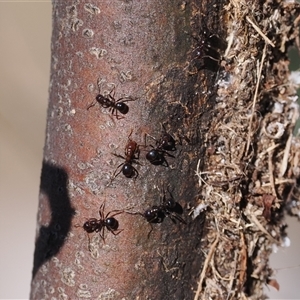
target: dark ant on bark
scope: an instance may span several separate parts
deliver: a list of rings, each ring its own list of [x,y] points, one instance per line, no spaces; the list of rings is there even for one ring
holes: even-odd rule
[[[183,212],[182,206],[179,203],[175,202],[175,201],[172,195],[168,189],[168,191],[170,196],[167,200],[166,198],[165,192],[163,189],[163,196],[160,205],[154,205],[151,207],[147,209],[141,214],[147,221],[150,224],[151,228],[150,232],[148,234],[148,238],[153,229],[152,224],[155,223],[161,223],[164,221],[165,217],[169,217],[172,221],[175,224],[177,220],[178,221],[184,224],[187,224],[185,220],[180,216]]]
[[[132,134],[133,130],[132,129],[128,137],[128,141],[126,146],[125,149],[125,157],[114,153],[112,154],[116,156],[124,159],[126,161],[122,163],[116,168],[116,169],[112,177],[113,180],[116,177],[122,172],[124,176],[128,178],[133,178],[134,176],[135,180],[138,176],[138,171],[134,168],[132,164],[135,163],[140,164],[136,161],[139,159],[140,149],[139,151],[139,146],[135,141],[130,138]],[[121,167],[120,171],[116,174],[117,170]]]
[[[213,71],[219,70],[220,56],[219,50],[224,50],[224,44],[217,34],[210,33],[207,27],[204,25],[202,30],[198,37],[192,37],[197,41],[197,45],[193,52],[192,57],[193,55],[192,61],[202,60],[202,66],[197,68],[202,68],[204,67]]]
[[[176,143],[174,139],[170,134],[165,131],[164,132],[159,140],[156,142],[157,148],[162,149],[168,151],[175,151],[176,149],[175,145]]]
[[[125,117],[118,114],[119,113],[120,113],[124,115],[128,113],[129,109],[128,105],[124,102],[135,101],[135,99],[130,98],[132,97],[127,97],[121,98],[117,100],[114,98],[115,94],[114,87],[107,96],[105,96],[99,93],[96,97],[96,101],[92,102],[89,106],[88,104],[87,110],[94,106],[98,102],[101,107],[105,108],[109,108],[109,112],[118,119],[121,119]],[[112,94],[113,91],[113,96]]]
[[[100,218],[99,219],[93,218],[88,219],[83,225],[82,228],[87,232],[88,236],[89,243],[88,246],[89,251],[91,251],[90,244],[90,238],[89,234],[95,232],[99,232],[99,234],[103,241],[105,242],[104,233],[105,228],[113,234],[117,235],[124,229],[118,229],[119,227],[119,223],[115,218],[116,215],[123,213],[123,210],[114,210],[109,212],[105,215],[104,211],[105,209],[105,203],[102,203],[99,209],[99,214]],[[76,225],[77,228],[80,225]]]
[[[202,59],[207,57],[215,61],[219,61],[219,54],[214,47],[212,41],[215,37],[215,35],[213,34],[209,34],[207,30],[208,29],[204,29],[202,33],[201,41],[200,39],[195,38],[197,42],[197,46],[195,50],[194,51],[195,58],[200,59]],[[210,55],[208,54],[212,54],[212,56]]]
[[[160,138],[161,139],[157,140],[153,137],[149,135],[152,138],[156,141],[156,145],[154,148],[151,144],[150,146],[154,149],[152,149],[146,154],[146,158],[151,164],[156,165],[164,165],[168,166],[168,162],[166,161],[165,156],[166,155],[170,157],[175,158],[175,157],[167,152],[168,151],[174,151],[176,150],[174,138],[168,133],[166,131],[164,127],[164,132]]]

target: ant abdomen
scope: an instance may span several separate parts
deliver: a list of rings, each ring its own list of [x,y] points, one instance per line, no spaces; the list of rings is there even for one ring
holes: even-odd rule
[[[99,226],[98,220],[94,218],[92,218],[90,219],[84,223],[83,228],[87,233],[91,233],[95,231],[99,231],[97,230]]]
[[[114,218],[112,217],[108,218],[105,221],[105,226],[108,228],[110,228],[110,230],[117,230],[119,226],[119,222]]]
[[[134,167],[129,163],[125,163],[122,168],[122,172],[125,177],[130,178],[135,177],[136,175],[136,171]]]
[[[116,104],[116,108],[119,112],[123,114],[127,114],[129,110],[128,104],[127,106],[124,102],[119,102],[117,103]]]
[[[156,149],[152,149],[146,154],[146,158],[151,164],[156,165],[162,165],[165,161],[165,157],[164,159],[163,153]]]
[[[99,93],[96,97],[96,101],[104,108],[108,108],[112,106],[112,101],[111,101],[107,98],[100,94]]]

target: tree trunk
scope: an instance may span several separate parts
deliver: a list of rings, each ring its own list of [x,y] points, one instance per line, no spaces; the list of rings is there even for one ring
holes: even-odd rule
[[[218,299],[263,299],[262,287],[273,275],[267,263],[272,244],[278,244],[283,236],[283,212],[290,193],[295,192],[296,180],[299,175],[299,142],[293,139],[292,132],[298,112],[293,99],[296,86],[289,81],[287,47],[296,39],[299,6],[273,1],[248,3],[246,7],[238,2],[211,1],[207,4],[196,1],[106,1],[93,5],[79,0],[68,6],[62,1],[53,1],[52,65],[46,139],[41,180],[37,235],[31,293],[31,299],[46,299],[52,297],[60,299]],[[107,216],[119,221],[119,228],[100,222],[88,235],[83,224],[91,225],[91,218],[104,221]],[[176,150],[163,148],[161,143],[168,132],[176,141]],[[147,220],[146,208],[158,209],[157,215]],[[134,140],[139,145],[140,153],[129,154]],[[157,155],[152,164],[144,157],[151,150]],[[130,169],[132,178],[126,178],[123,173],[125,167]],[[129,111],[118,109],[116,103],[128,105]],[[176,202],[176,209],[165,201],[170,199]]]

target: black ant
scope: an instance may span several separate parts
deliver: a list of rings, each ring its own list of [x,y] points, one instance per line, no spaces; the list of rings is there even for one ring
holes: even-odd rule
[[[145,211],[145,212],[141,214],[147,221],[150,224],[151,228],[150,232],[148,234],[148,238],[153,229],[151,224],[154,223],[162,223],[165,217],[169,217],[172,221],[174,223],[176,223],[176,220],[184,224],[187,224],[185,220],[179,215],[183,213],[183,210],[181,206],[181,205],[174,200],[169,190],[168,191],[170,195],[170,198],[166,199],[165,193],[163,190],[163,195],[162,200],[160,205],[154,205],[146,210]]]
[[[175,141],[173,137],[165,131],[164,132],[158,141],[154,137],[150,136],[151,137],[155,140],[156,140],[156,148],[151,145],[150,145],[153,149],[149,151],[146,155],[146,159],[151,163],[154,165],[161,165],[166,164],[168,167],[168,163],[165,158],[165,155],[167,155],[174,158],[175,157],[167,152],[168,151],[175,151],[176,149],[175,145]]]
[[[93,218],[88,219],[83,225],[82,228],[87,232],[88,236],[89,244],[88,248],[91,252],[90,245],[90,239],[89,234],[95,232],[99,232],[99,234],[103,241],[105,242],[104,234],[104,230],[105,228],[109,231],[115,235],[117,235],[124,229],[118,229],[119,225],[119,223],[114,217],[119,214],[123,213],[123,209],[122,211],[119,210],[115,210],[108,212],[105,216],[104,211],[105,207],[105,203],[102,203],[99,209],[99,214],[100,218],[99,219]],[[78,225],[75,226],[78,227]]]
[[[115,88],[115,86],[106,97],[103,95],[99,93],[96,97],[96,101],[91,103],[87,108],[87,110],[92,107],[98,102],[103,108],[109,108],[109,110],[117,119],[121,119],[125,117],[118,114],[119,111],[123,115],[128,113],[129,109],[128,105],[124,102],[134,101],[136,100],[129,97],[121,98],[117,100],[114,98],[115,92],[111,95]]]
[[[175,145],[175,141],[173,137],[165,131],[162,135],[160,139],[156,142],[157,148],[169,151],[175,151],[176,149]]]
[[[113,178],[117,177],[121,172],[122,172],[125,177],[130,178],[135,177],[135,180],[136,179],[138,175],[138,171],[132,166],[132,163],[139,163],[135,160],[139,159],[140,149],[139,151],[139,146],[135,141],[130,138],[132,134],[133,130],[132,129],[128,137],[128,141],[126,146],[125,149],[125,157],[114,153],[112,154],[116,156],[125,159],[125,162],[121,163],[116,169],[112,177]],[[118,173],[116,174],[117,170],[121,167],[122,165],[122,167]]]
[[[220,60],[214,57],[214,56],[219,57],[219,54],[213,45],[213,40],[215,39],[216,35],[208,33],[207,29],[204,29],[202,33],[202,36],[200,41],[196,38],[195,38],[197,42],[197,46],[195,50],[194,51],[195,57],[198,59],[206,58],[207,57],[213,60],[218,61]],[[213,56],[210,56],[207,54],[210,52],[212,52]]]
[[[217,70],[219,68],[220,58],[220,54],[218,49],[224,50],[224,44],[217,34],[211,34],[206,26],[204,26],[199,38],[197,37],[192,37],[196,40],[197,44],[197,45],[193,52],[193,57],[192,61],[197,60],[202,60],[204,66],[207,66],[204,68],[210,69],[213,71]]]

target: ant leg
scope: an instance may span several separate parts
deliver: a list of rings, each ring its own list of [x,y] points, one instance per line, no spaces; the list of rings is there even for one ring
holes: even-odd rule
[[[134,157],[136,154],[136,158],[134,159],[139,159],[140,155],[140,151],[139,146],[138,144],[135,152],[135,153]]]
[[[133,170],[134,170],[135,176],[133,176],[134,178],[134,182],[136,180],[139,175],[138,171],[136,170],[137,169],[132,166]]]
[[[165,154],[170,157],[175,158],[175,157],[176,156],[172,155],[166,151],[162,150],[159,151],[162,152],[165,156]]]
[[[113,155],[117,157],[121,158],[125,160],[126,158],[123,156],[119,154],[114,153],[110,153]],[[121,164],[118,166],[119,167]],[[123,164],[123,163],[122,162],[122,164]]]
[[[167,131],[164,123],[161,123],[161,125],[163,129],[164,132],[167,133]]]
[[[97,101],[95,101],[93,102],[87,106],[87,110],[88,110],[92,107],[96,105]]]
[[[102,229],[102,235],[100,231],[99,234],[102,239],[105,245],[104,231],[104,227],[105,229],[104,225]]]
[[[169,212],[168,217],[169,215],[169,218],[174,222],[172,223],[176,224],[176,220],[177,220],[184,224],[188,224],[187,223],[185,220],[175,213]]]
[[[114,102],[115,90],[116,86],[114,85],[112,90],[110,92],[108,96],[112,99],[110,100],[113,100]],[[112,96],[111,93],[113,92],[114,92]]]
[[[168,162],[165,158],[163,154],[161,158],[162,159],[162,163],[158,158],[157,163],[159,162],[161,166],[168,167],[169,167],[169,166]]]
[[[118,99],[116,102],[116,103],[121,101],[124,102],[136,101],[137,100],[130,97],[125,97]]]
[[[220,59],[213,58],[212,56],[206,55],[201,57],[202,58],[208,58],[217,62],[220,62]]]
[[[112,234],[116,236],[117,235],[123,231],[124,229],[113,230],[108,228],[108,229]]]
[[[88,249],[90,253],[91,251],[91,246],[90,237],[88,233],[87,232],[88,242]]]
[[[101,220],[105,219],[104,218],[104,212],[105,206],[105,202],[103,202],[100,207],[99,210],[100,221]]]
[[[147,223],[149,224],[151,228],[147,236],[149,240],[152,230],[153,232],[153,227],[151,223]]]
[[[109,218],[111,218],[124,212],[124,210],[113,210],[109,212],[108,212],[106,216],[105,215],[105,219],[107,219],[109,215],[111,217]],[[113,213],[115,214],[111,215],[109,214]],[[114,213],[115,211],[116,213]]]
[[[170,157],[174,158],[176,157],[172,155],[166,151],[162,150],[159,151],[163,154],[162,155],[163,162],[160,164],[165,167],[169,167],[168,161],[166,160],[165,155],[169,156]]]
[[[114,108],[112,108],[112,115],[114,115],[118,120],[121,119],[126,118],[123,116],[118,114],[118,110]]]
[[[125,118],[124,116],[118,114],[118,113],[116,109],[116,114],[115,115],[118,120]]]
[[[147,134],[147,135],[157,142],[159,141],[156,139],[156,138],[149,134]],[[153,146],[152,145],[152,147],[153,147]]]
[[[121,163],[116,169],[113,174],[111,179],[110,184],[112,183],[113,179],[114,179],[121,173],[122,169],[121,167],[120,171],[116,174],[116,173],[119,168],[123,165],[125,164],[123,163]],[[114,155],[118,157],[122,157],[120,158],[126,159],[120,155],[119,155],[112,153]]]
[[[133,128],[131,128],[130,134],[128,136],[128,140],[130,140],[130,138],[133,132]]]
[[[110,112],[112,116],[114,116],[118,119],[117,111],[116,111],[114,107],[110,107],[109,112]]]
[[[129,214],[132,215],[139,215],[143,217],[145,220],[145,218],[144,214],[140,212],[136,212],[124,211],[124,212]],[[148,236],[148,240],[150,237],[150,235],[153,230],[153,225],[152,227],[151,219],[150,222],[147,222],[151,228],[147,236]],[[154,217],[153,220],[155,219]]]
[[[138,157],[137,159],[139,159],[140,153],[140,151],[148,151],[146,149],[147,145],[146,136],[147,135],[145,132],[144,137],[144,144],[142,144],[138,145]],[[144,148],[141,150],[139,148],[140,147]]]

